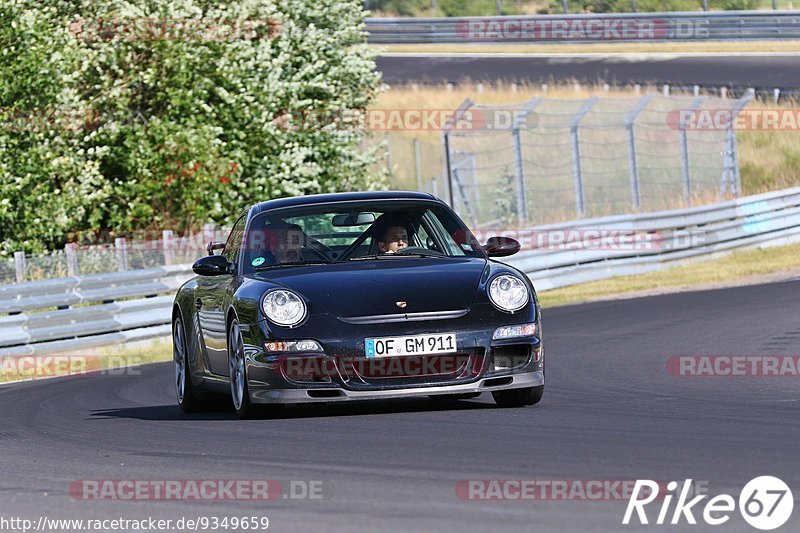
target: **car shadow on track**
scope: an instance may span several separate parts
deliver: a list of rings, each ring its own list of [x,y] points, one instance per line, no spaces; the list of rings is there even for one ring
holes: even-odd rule
[[[500,409],[494,403],[475,398],[471,400],[415,399],[376,401],[355,401],[344,404],[312,404],[291,406],[280,409],[263,409],[258,419],[295,419],[377,415],[422,412],[467,411],[471,410]],[[189,414],[183,413],[177,405],[143,406],[113,409],[95,410],[91,412],[91,419],[97,420],[125,418],[152,421],[164,421],[231,420],[237,418],[232,408],[222,402],[215,402],[207,411]]]

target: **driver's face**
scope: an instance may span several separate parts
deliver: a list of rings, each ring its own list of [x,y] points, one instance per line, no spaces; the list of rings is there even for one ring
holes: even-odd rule
[[[401,249],[408,247],[408,237],[406,229],[402,227],[397,226],[395,227],[391,227],[386,234],[384,241],[379,242],[379,249],[384,253],[394,253]]]
[[[299,261],[301,258],[302,241],[300,232],[293,230],[287,230],[282,235],[276,251],[276,256],[279,262]]]

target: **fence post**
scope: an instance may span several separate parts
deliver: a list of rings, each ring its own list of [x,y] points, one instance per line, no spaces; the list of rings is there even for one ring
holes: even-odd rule
[[[70,277],[74,277],[79,275],[79,267],[77,257],[78,247],[77,243],[66,243],[64,250],[66,259],[67,269],[67,275]]]
[[[473,104],[472,100],[467,98],[446,122],[441,131],[441,144],[443,152],[443,175],[445,178],[445,185],[447,189],[448,199],[448,203],[452,209],[454,203],[454,196],[452,178],[451,147],[450,146],[450,134],[452,129],[457,128],[464,114]]]
[[[628,147],[630,171],[630,179],[632,206],[635,211],[639,211],[641,207],[641,198],[639,174],[635,136],[635,121],[641,113],[654,98],[654,94],[648,94],[642,98],[630,112],[626,119],[626,125],[628,137]]]
[[[117,270],[121,272],[128,270],[127,245],[126,239],[123,237],[119,238],[115,238],[115,247],[117,259]]]
[[[521,129],[523,121],[526,121],[535,108],[542,101],[541,97],[535,97],[524,104],[522,113],[513,117],[512,130],[513,149],[515,168],[515,176],[517,196],[516,207],[517,222],[521,225],[527,223],[529,219],[527,194],[524,175],[524,159],[521,140]]]
[[[690,169],[690,164],[688,146],[688,137],[684,121],[679,122],[680,139],[681,161],[682,175],[684,186],[684,194],[686,205],[691,207],[692,203],[692,189]],[[705,99],[705,97],[698,97],[693,100],[689,110],[694,112]]]
[[[174,234],[172,230],[162,230],[162,241],[164,260],[164,265],[172,265],[175,261]]]
[[[391,143],[391,139],[388,132],[384,132],[384,139],[386,143],[386,165],[387,171],[391,172],[393,168],[393,159]]]
[[[563,13],[566,14],[568,13],[568,4],[567,0],[562,0],[562,5]]]
[[[579,129],[580,123],[585,116],[591,109],[600,97],[594,96],[584,102],[584,103],[573,118],[570,127],[572,146],[573,174],[576,203],[576,211],[579,217],[585,216],[585,201],[579,139]]]
[[[413,144],[415,163],[415,174],[417,186],[417,190],[421,192],[423,191],[422,174],[421,162],[420,143],[418,138],[413,138]]]
[[[731,193],[736,196],[741,196],[741,178],[739,166],[738,149],[738,144],[735,129],[736,118],[743,108],[754,99],[754,93],[748,92],[745,96],[736,103],[733,108],[730,124],[726,132],[726,152],[725,163],[730,168],[723,168],[723,173],[721,187],[721,193],[725,194],[725,189],[729,188]]]
[[[459,168],[454,168],[452,178],[456,185],[461,199],[464,204],[467,216],[474,229],[478,226],[477,219],[464,189],[463,184],[459,176]]]
[[[15,269],[16,273],[16,279],[17,283],[21,283],[25,282],[27,269],[25,252],[20,251],[18,252],[14,252]]]

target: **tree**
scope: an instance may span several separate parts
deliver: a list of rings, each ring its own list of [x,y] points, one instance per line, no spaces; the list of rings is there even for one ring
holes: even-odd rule
[[[18,69],[29,74],[25,81],[14,79],[12,70],[0,72],[0,86],[10,86],[5,103],[26,86],[43,85],[39,107],[66,106],[88,117],[80,126],[59,132],[60,143],[55,150],[38,137],[27,144],[19,144],[28,133],[5,129],[0,135],[0,156],[3,193],[15,213],[38,197],[47,205],[55,198],[68,198],[81,207],[52,229],[45,207],[36,219],[6,216],[2,211],[4,252],[20,249],[35,251],[62,243],[68,231],[86,229],[132,230],[170,227],[181,230],[205,221],[230,222],[247,204],[276,197],[374,187],[382,183],[367,172],[376,155],[359,150],[364,132],[332,120],[286,124],[280,117],[314,116],[335,117],[366,109],[377,90],[379,76],[374,67],[374,53],[367,48],[361,3],[357,0],[249,0],[214,2],[200,0],[64,2],[45,8],[30,0],[1,0],[6,19],[47,20],[34,27],[40,54],[20,57]],[[32,182],[47,183],[54,161],[70,161],[68,171],[44,188],[18,187],[19,177],[29,175]],[[31,31],[4,27],[3,42],[24,43]],[[28,152],[43,154],[23,164]],[[23,228],[29,238],[15,238]],[[47,74],[44,64],[59,75]]]

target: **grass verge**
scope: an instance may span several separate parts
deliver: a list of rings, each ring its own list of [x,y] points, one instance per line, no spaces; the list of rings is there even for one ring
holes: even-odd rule
[[[132,375],[139,370],[134,367],[145,364],[172,360],[172,346],[170,338],[165,338],[119,345],[88,349],[55,355],[8,356],[0,357],[0,383],[72,375],[86,375],[100,373],[111,376]]]
[[[644,296],[663,293],[718,288],[729,286],[745,285],[778,280],[800,274],[800,244],[789,245],[738,251],[722,258],[695,262],[679,266],[662,271],[626,277],[618,277],[556,289],[538,293],[542,307],[550,307],[626,297]]]

